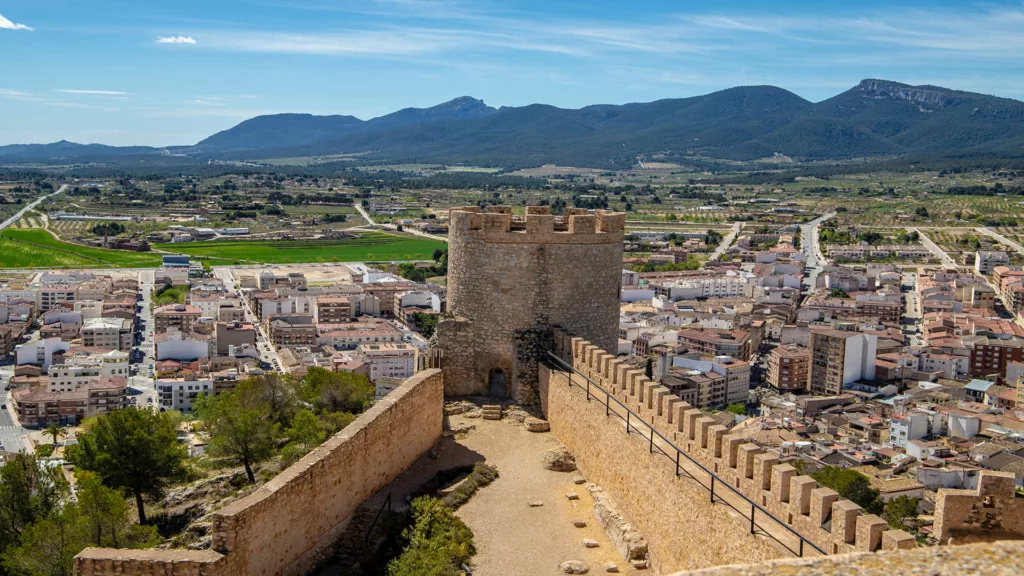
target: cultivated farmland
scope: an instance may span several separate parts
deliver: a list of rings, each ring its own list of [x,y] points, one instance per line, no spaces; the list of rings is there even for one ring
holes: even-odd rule
[[[444,247],[444,243],[427,239],[372,232],[362,233],[357,237],[339,239],[305,240],[231,241],[232,240],[154,245],[155,249],[171,252],[177,252],[194,256],[225,259],[242,263],[281,263],[346,262],[384,260],[423,260],[431,258],[434,250]]]

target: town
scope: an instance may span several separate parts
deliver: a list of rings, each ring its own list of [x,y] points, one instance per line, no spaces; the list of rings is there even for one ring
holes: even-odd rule
[[[0,432],[0,576],[767,576],[1019,575],[1024,548],[1024,155],[1023,8],[1020,0],[824,3],[559,2],[432,0],[293,2],[136,2],[126,11],[111,3],[8,0],[0,10]]]

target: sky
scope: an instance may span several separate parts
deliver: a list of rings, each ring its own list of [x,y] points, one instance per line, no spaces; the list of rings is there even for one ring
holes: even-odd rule
[[[542,103],[571,108],[600,103],[620,104],[699,95],[738,85],[775,85],[817,102],[870,78],[936,85],[1024,100],[1024,1],[832,2],[811,1],[571,0],[3,0],[0,4],[0,144],[66,141],[120,145],[188,145],[255,115],[285,112],[348,114],[367,119],[407,107],[426,107],[469,94],[497,107]]]

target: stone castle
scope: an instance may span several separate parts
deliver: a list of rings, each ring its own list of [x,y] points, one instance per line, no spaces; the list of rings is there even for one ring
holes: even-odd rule
[[[935,530],[940,539],[981,544],[919,548],[910,535],[887,524],[728,431],[615,357],[624,215],[570,209],[564,217],[552,216],[545,207],[528,207],[525,218],[514,217],[508,207],[466,208],[451,210],[448,316],[438,324],[433,367],[415,375],[336,435],[252,493],[211,514],[212,550],[124,550],[88,548],[75,558],[75,574],[83,576],[145,575],[186,576],[304,575],[329,553],[363,501],[390,484],[442,437],[445,396],[494,394],[539,407],[549,422],[551,433],[574,454],[581,473],[614,496],[623,512],[648,540],[651,572],[664,574],[712,568],[715,575],[851,573],[892,576],[904,568],[927,570],[927,574],[1014,573],[1024,542],[990,542],[1024,539],[1024,503],[1004,473],[985,473],[976,490],[940,490],[936,498]],[[717,476],[720,494],[736,493],[759,506],[757,530],[743,508],[730,509],[687,475],[644,432],[654,430]],[[782,548],[764,535],[784,530],[784,524],[826,555],[789,545]],[[624,407],[639,418],[632,432],[615,413]],[[548,352],[565,362],[548,362]]]
[[[510,207],[492,206],[484,210],[474,206],[451,209],[449,236],[448,307],[451,317],[438,323],[437,347],[442,351],[446,394],[507,396],[525,404],[537,404],[537,365],[543,351],[551,348],[552,327],[558,326],[612,351],[617,343],[618,309],[625,214],[601,212],[591,216],[586,209],[567,209],[565,216],[552,216],[548,207],[527,207],[525,218],[513,216]]]

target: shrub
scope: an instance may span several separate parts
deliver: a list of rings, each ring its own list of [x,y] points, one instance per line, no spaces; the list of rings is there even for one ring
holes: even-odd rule
[[[420,497],[412,502],[413,525],[406,530],[403,534],[410,543],[400,556],[389,562],[387,576],[457,576],[465,572],[460,568],[469,561],[476,552],[472,542],[473,532],[455,515],[453,510],[437,499],[429,497]]]
[[[45,444],[38,446],[35,450],[36,456],[41,458],[45,458],[51,456],[55,449],[53,444]]]
[[[463,483],[455,490],[448,494],[444,499],[444,504],[452,509],[456,509],[467,502],[478,489],[491,483],[499,476],[497,468],[482,462],[477,462],[473,470]]]

